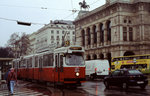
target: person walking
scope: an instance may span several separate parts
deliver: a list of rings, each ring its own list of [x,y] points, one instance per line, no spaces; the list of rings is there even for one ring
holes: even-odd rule
[[[9,68],[5,75],[5,79],[7,82],[7,86],[9,93],[10,91],[10,81],[8,79],[8,75],[10,71],[10,70]]]
[[[11,95],[13,95],[14,91],[14,86],[16,82],[17,84],[17,78],[16,74],[14,70],[14,68],[11,68],[9,73],[8,76],[8,81],[10,81],[10,87]]]

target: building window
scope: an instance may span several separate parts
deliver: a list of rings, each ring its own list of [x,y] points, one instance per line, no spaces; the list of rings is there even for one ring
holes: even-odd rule
[[[129,41],[133,41],[133,28],[131,27],[129,27]]]
[[[57,45],[59,45],[59,42],[57,42]]]
[[[88,37],[87,35],[88,39],[88,45],[92,44],[91,43],[91,39],[90,28],[87,29]]]
[[[53,39],[51,42],[52,43],[54,43]]]
[[[54,30],[51,30],[51,34],[54,34]]]
[[[131,20],[129,20],[128,23],[131,24],[132,24]]]
[[[73,31],[73,36],[75,33],[75,31]]]
[[[64,31],[62,31],[62,34],[64,34]]]
[[[75,36],[73,36],[72,39],[73,42],[75,42]]]
[[[57,36],[57,40],[59,40],[59,36]]]
[[[125,18],[124,23],[127,23],[127,20]]]
[[[87,55],[87,60],[90,60],[91,59],[90,55]]]
[[[54,36],[51,36],[51,40],[54,40]]]
[[[106,25],[107,23],[107,40],[110,41],[111,41],[111,21],[107,21]]]
[[[123,27],[123,40],[126,41],[127,41],[127,27]]]
[[[96,26],[94,24],[93,29],[94,39],[94,43],[97,43],[97,33]]]
[[[57,31],[57,34],[59,34],[59,31]]]
[[[100,42],[102,42],[103,44],[104,40],[104,28],[102,22],[100,25]]]
[[[82,46],[85,46],[85,33],[84,28],[81,33],[82,35]]]

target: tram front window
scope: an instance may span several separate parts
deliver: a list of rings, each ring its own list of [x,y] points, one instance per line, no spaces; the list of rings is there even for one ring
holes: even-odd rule
[[[67,54],[66,57],[66,64],[69,65],[84,65],[84,61],[82,53],[74,53],[70,54]]]

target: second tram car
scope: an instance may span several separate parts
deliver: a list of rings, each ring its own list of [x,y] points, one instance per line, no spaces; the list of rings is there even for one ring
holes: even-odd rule
[[[84,55],[84,51],[82,47],[73,45],[75,46],[71,46],[58,48],[53,51],[49,51],[41,53],[22,57],[19,59],[17,59],[13,60],[13,65],[16,69],[18,78],[28,79],[41,81],[54,83],[55,84],[57,85],[58,84],[80,84],[85,81],[85,68]]]

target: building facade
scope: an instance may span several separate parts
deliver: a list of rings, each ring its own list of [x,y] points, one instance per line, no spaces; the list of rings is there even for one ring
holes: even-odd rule
[[[70,44],[74,44],[75,42],[75,27],[72,22],[72,21],[57,20],[53,21],[52,21],[48,24],[41,28],[36,32],[32,33],[29,38],[30,38],[30,43],[32,47],[32,50],[34,50],[30,53],[34,54],[32,53],[37,53],[49,50],[51,50],[51,48],[61,47],[60,46],[62,45],[63,41],[67,41],[66,40],[70,42]]]
[[[106,4],[89,12],[84,11],[84,15],[78,15],[78,16],[74,22],[74,23],[76,27],[76,43],[84,47],[86,52],[85,53],[85,59],[87,60],[100,59],[108,59],[110,62],[111,58],[111,57],[122,56],[132,55],[143,54],[150,54],[150,19],[149,21],[150,15],[150,0],[106,0]],[[81,11],[80,10],[79,14],[83,12]]]

